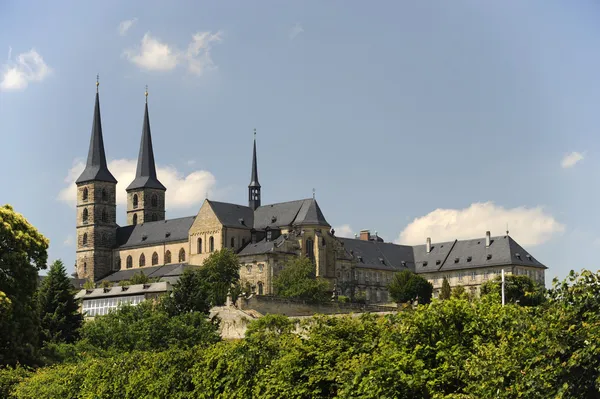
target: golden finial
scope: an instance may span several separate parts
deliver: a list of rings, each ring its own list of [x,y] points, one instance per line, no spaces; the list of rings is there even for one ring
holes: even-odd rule
[[[145,86],[145,92],[146,102],[147,104],[148,92],[148,85]]]
[[[99,74],[97,74],[97,78],[96,83],[97,91],[98,93],[99,79]]]

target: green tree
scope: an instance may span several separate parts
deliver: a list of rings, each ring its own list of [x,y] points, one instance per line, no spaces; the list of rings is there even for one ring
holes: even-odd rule
[[[517,303],[522,306],[537,306],[545,301],[545,288],[540,284],[536,282],[524,275],[505,275],[505,299],[506,303]],[[502,288],[501,276],[497,276],[494,280],[489,281],[482,285],[481,290],[481,295],[488,295],[492,293],[501,294]]]
[[[460,299],[469,299],[469,296],[464,286],[460,285],[453,288],[451,293],[451,297],[453,298]]]
[[[10,311],[0,325],[0,365],[21,363],[26,364],[33,364],[36,360],[38,344],[38,332],[39,320],[36,309],[34,298],[38,282],[38,271],[46,268],[48,240],[41,234],[20,214],[16,213],[10,205],[0,206],[0,291],[4,292],[11,303]]]
[[[388,287],[390,295],[395,302],[402,303],[413,302],[417,300],[419,304],[425,304],[430,302],[433,291],[433,287],[432,284],[422,277],[408,270],[395,273]]]
[[[78,335],[77,331],[81,326],[83,319],[82,315],[78,310],[78,304],[75,299],[75,291],[67,275],[63,262],[57,259],[51,266],[48,274],[42,283],[38,291],[37,298],[38,309],[40,316],[40,345],[50,342],[65,342],[70,343],[75,341]]]
[[[207,314],[211,308],[210,295],[210,288],[201,269],[186,269],[182,275],[174,286],[170,296],[163,297],[161,302],[165,310],[172,315],[176,315],[191,312],[199,312]]]
[[[204,261],[201,270],[202,277],[208,285],[209,293],[209,301],[212,306],[221,306],[225,304],[228,291],[234,289],[235,284],[239,279],[240,262],[235,252],[228,248],[214,252]]]
[[[315,276],[315,265],[309,258],[303,257],[291,259],[286,265],[282,271],[274,278],[273,285],[276,295],[282,297],[301,299],[310,301],[319,302],[327,301],[329,298],[329,283],[321,278]]]
[[[451,295],[451,288],[448,279],[444,276],[442,283],[441,291],[440,292],[439,299],[443,300],[450,299]]]

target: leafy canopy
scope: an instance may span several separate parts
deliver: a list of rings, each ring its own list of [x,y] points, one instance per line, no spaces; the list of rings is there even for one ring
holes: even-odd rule
[[[432,284],[422,277],[408,270],[405,270],[394,275],[388,287],[390,294],[393,300],[398,303],[411,303],[417,300],[419,304],[428,304],[431,300],[433,289]]]
[[[316,277],[315,272],[315,266],[309,258],[303,257],[299,258],[294,258],[287,262],[283,270],[274,278],[273,285],[276,295],[282,297],[293,298],[317,302],[322,302],[328,300],[329,283],[323,279]]]

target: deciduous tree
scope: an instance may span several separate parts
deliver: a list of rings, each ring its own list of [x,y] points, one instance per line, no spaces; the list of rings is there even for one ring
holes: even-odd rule
[[[398,303],[402,303],[413,302],[417,300],[419,304],[425,304],[430,302],[433,290],[432,284],[422,277],[408,270],[404,270],[404,271],[396,273],[393,277],[388,287],[391,296],[394,301]]]
[[[315,271],[315,264],[308,258],[302,257],[300,258],[294,258],[287,262],[284,268],[273,281],[273,285],[276,295],[282,297],[301,299],[310,301],[319,302],[328,300],[328,294],[329,286],[328,282],[316,276]]]

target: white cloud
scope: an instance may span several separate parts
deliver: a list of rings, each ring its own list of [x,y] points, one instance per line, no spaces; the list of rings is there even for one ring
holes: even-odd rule
[[[296,38],[299,35],[304,32],[304,30],[302,26],[298,23],[296,23],[290,30],[289,35],[289,39],[292,40]]]
[[[540,207],[531,208],[519,207],[508,209],[495,205],[492,201],[483,203],[474,203],[464,209],[437,209],[422,217],[414,219],[399,235],[397,242],[402,244],[413,245],[424,244],[427,237],[431,237],[432,241],[436,242],[483,237],[486,231],[491,231],[492,235],[503,235],[508,224],[511,236],[523,246],[534,246],[549,240],[553,234],[564,232],[565,227],[548,214]]]
[[[14,62],[10,60],[13,48],[9,48],[9,61],[3,66],[0,76],[0,90],[5,91],[16,91],[25,89],[30,82],[38,82],[43,80],[51,73],[51,69],[44,61],[41,55],[34,49],[24,53],[19,54]]]
[[[222,41],[222,33],[219,31],[213,34],[210,32],[198,32],[193,35],[191,41],[188,45],[186,51],[178,50],[176,46],[162,42],[159,39],[152,37],[148,31],[142,39],[140,47],[136,49],[128,49],[123,52],[124,56],[140,68],[148,70],[165,71],[173,70],[179,65],[186,64],[189,72],[196,75],[201,75],[206,71],[217,68],[211,56],[211,51],[213,44]]]
[[[136,17],[131,19],[122,21],[119,25],[118,30],[118,31],[121,36],[125,36],[129,29],[136,23],[138,19]]]
[[[563,168],[570,168],[574,166],[580,161],[584,159],[584,155],[582,153],[576,152],[571,152],[571,153],[564,156],[561,162],[562,169]]]
[[[354,238],[354,233],[350,225],[349,224],[345,224],[337,227],[334,227],[335,233],[335,235],[339,237],[343,237]]]
[[[181,209],[188,208],[194,205],[199,205],[206,197],[206,193],[212,192],[216,183],[215,177],[208,171],[200,170],[184,175],[171,166],[157,166],[157,174],[159,179],[166,187],[166,204],[168,209]],[[117,188],[117,205],[126,205],[126,188],[134,178],[137,164],[136,160],[121,159],[109,162],[108,168],[118,181]],[[76,186],[75,182],[85,167],[85,163],[81,160],[76,160],[69,170],[65,179],[66,186],[59,192],[58,199],[75,207],[76,201]]]
[[[63,245],[68,246],[72,246],[74,242],[74,237],[72,235],[68,235],[70,236],[67,236],[63,243]]]

